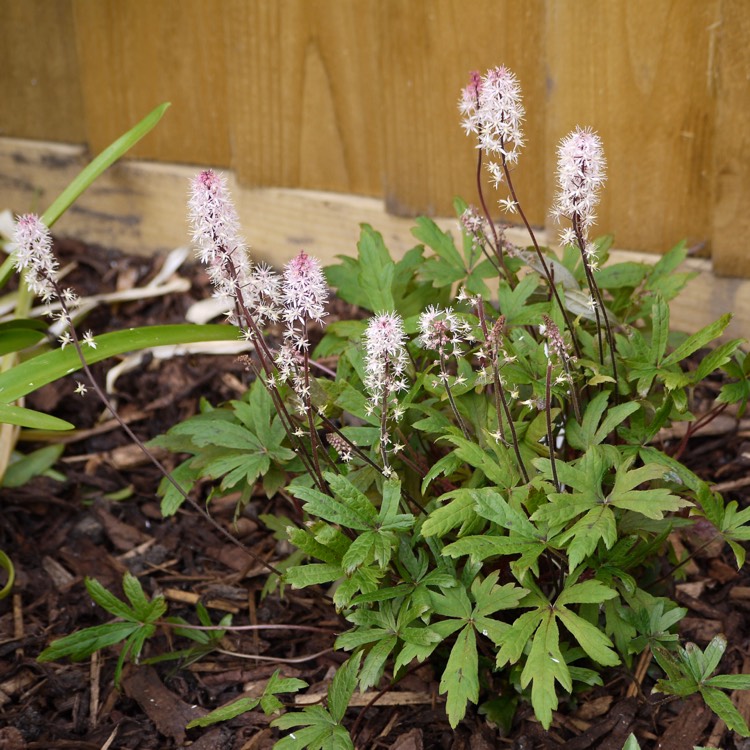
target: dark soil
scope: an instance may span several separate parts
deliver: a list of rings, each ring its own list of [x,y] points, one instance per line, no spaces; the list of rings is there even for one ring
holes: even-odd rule
[[[0,490],[0,548],[13,560],[18,574],[13,595],[0,602],[0,750],[193,748],[197,750],[265,750],[279,737],[261,712],[251,712],[215,728],[185,731],[186,722],[244,693],[257,694],[275,669],[309,682],[308,696],[322,696],[341,655],[331,651],[336,634],[346,628],[323,589],[261,596],[267,572],[189,508],[164,521],[155,491],[160,477],[107,416],[94,396],[79,397],[72,379],[47,386],[28,400],[28,405],[73,421],[78,427],[57,467],[65,481],[40,477],[21,487]],[[428,665],[411,673],[392,690],[372,694],[346,714],[358,748],[485,750],[498,747],[620,750],[631,731],[636,733],[644,749],[687,750],[697,744],[739,750],[750,746],[730,732],[697,700],[676,701],[650,694],[657,672],[645,660],[628,669],[612,669],[604,686],[579,695],[557,713],[551,731],[543,732],[527,706],[521,704],[511,731],[505,735],[473,709],[455,732],[448,726],[434,673]],[[318,630],[266,629],[230,633],[221,641],[221,648],[186,666],[174,661],[127,667],[120,692],[113,687],[115,648],[83,663],[37,664],[36,655],[55,638],[111,619],[89,598],[82,581],[88,575],[121,596],[121,578],[126,569],[138,576],[148,595],[163,594],[170,603],[169,614],[195,622],[195,601],[204,602],[214,622],[231,612],[234,624],[314,626]],[[234,356],[189,356],[147,361],[116,381],[118,408],[140,437],[147,440],[197,411],[201,397],[215,403],[240,396],[249,379],[245,368]],[[709,549],[687,565],[670,593],[690,612],[682,624],[682,636],[704,647],[717,632],[726,633],[730,646],[721,666],[724,672],[750,672],[750,573],[737,571],[728,549]],[[717,484],[743,507],[750,503],[750,431],[727,413],[687,441],[674,437],[667,445],[702,477]],[[158,270],[153,262],[64,241],[56,248],[64,264],[76,264],[66,281],[83,295],[143,285]],[[182,321],[189,302],[211,296],[203,271],[189,266],[178,272],[192,282],[191,292],[96,308],[84,325],[96,333],[133,326]],[[211,505],[212,515],[257,555],[270,561],[282,560],[292,551],[278,543],[257,517],[268,512],[293,517],[296,512],[282,497],[269,502],[261,493],[234,519],[236,497]],[[153,657],[187,645],[164,628],[147,646],[145,657]],[[696,410],[706,412],[718,390],[710,382],[696,394]],[[750,717],[748,693],[734,697],[747,721]],[[101,381],[112,362],[96,366]],[[695,538],[674,539],[689,549]],[[351,316],[352,311],[340,304],[338,314]],[[24,453],[38,445],[19,444]]]

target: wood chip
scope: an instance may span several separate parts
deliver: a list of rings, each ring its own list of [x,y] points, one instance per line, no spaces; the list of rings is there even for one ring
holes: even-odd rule
[[[77,579],[73,575],[56,560],[49,556],[45,556],[42,561],[42,566],[56,589],[61,592],[69,590],[70,585]]]
[[[694,695],[687,699],[683,708],[663,735],[657,746],[657,750],[683,750],[694,747],[700,740],[713,715],[710,709],[708,709],[699,695]]]
[[[583,703],[579,709],[575,712],[574,717],[584,721],[589,721],[595,718],[606,714],[609,710],[613,702],[614,695],[603,695]]]
[[[189,592],[178,589],[168,588],[163,591],[163,595],[169,600],[194,605],[200,601],[208,608],[237,614],[241,611],[239,607],[232,603],[225,600],[216,598],[203,601],[201,596],[193,592]]]
[[[154,667],[142,665],[131,671],[123,678],[122,683],[126,695],[137,702],[162,735],[171,738],[180,745],[184,744],[186,733],[185,727],[190,721],[206,714],[205,709],[189,705],[163,685]]]
[[[378,698],[376,702],[377,706],[424,705],[429,705],[445,701],[445,696],[441,696],[430,693],[407,691],[389,691]],[[327,693],[315,693],[295,696],[295,705],[310,705],[322,703],[327,698]],[[379,694],[375,692],[368,692],[364,693],[355,693],[349,703],[349,707],[361,707],[366,706]]]

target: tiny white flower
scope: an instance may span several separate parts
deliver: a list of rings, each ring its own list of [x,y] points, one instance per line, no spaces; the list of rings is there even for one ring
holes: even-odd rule
[[[87,393],[87,387],[82,382],[76,381],[76,387],[74,392],[78,395],[83,396]]]

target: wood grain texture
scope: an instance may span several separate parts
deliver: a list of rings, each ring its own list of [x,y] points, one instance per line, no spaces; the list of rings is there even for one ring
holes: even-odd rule
[[[747,120],[750,114],[750,4],[745,0],[722,0],[714,50],[716,62],[717,113],[716,118],[716,147],[713,171],[716,181],[715,200],[713,204],[713,257],[715,271],[720,274],[750,278],[750,127]]]
[[[270,188],[261,189],[241,187],[229,172],[229,183],[254,258],[280,267],[302,248],[317,256],[323,264],[334,263],[336,254],[354,255],[362,221],[379,231],[395,258],[417,244],[410,232],[414,220],[387,214],[380,199],[312,191]],[[54,233],[136,253],[153,253],[188,244],[185,202],[185,183],[197,170],[186,166],[128,160],[109,169],[56,224]],[[85,164],[84,148],[0,138],[0,184],[7,186],[3,196],[13,211],[43,210]],[[687,260],[683,269],[698,272],[684,293],[670,303],[673,328],[693,333],[729,311],[735,314],[724,338],[747,337],[750,326],[750,280],[719,278],[712,273],[710,260],[695,258]],[[613,251],[612,262],[656,260],[653,254]],[[455,218],[436,219],[443,230],[457,233]],[[528,242],[522,230],[510,230],[508,239],[521,245]],[[545,232],[540,232],[540,241],[546,241]]]
[[[74,142],[84,142],[85,136],[81,92],[78,77],[78,64],[76,56],[72,9],[70,0],[0,0],[0,28],[3,32],[0,47],[0,90],[3,99],[0,120],[0,136],[13,136]]]
[[[89,146],[95,152],[101,150],[163,101],[171,101],[173,106],[158,128],[132,151],[133,155],[167,161],[228,165],[230,160],[226,91],[227,75],[221,0],[84,0],[73,0],[74,16]]]
[[[383,85],[384,177],[384,196],[388,210],[399,215],[431,214],[444,215],[452,214],[452,198],[459,194],[469,203],[477,203],[475,177],[476,157],[475,142],[463,135],[457,103],[472,70],[483,71],[505,63],[520,79],[527,109],[526,135],[528,141],[516,170],[517,189],[532,222],[543,223],[546,210],[544,203],[544,60],[540,48],[543,37],[544,5],[540,0],[520,3],[512,0],[479,0],[469,3],[459,0],[433,0],[414,2],[407,0],[380,0],[382,45],[380,79]]]
[[[226,20],[226,35],[231,61],[228,71],[233,164],[240,182],[251,186],[291,186],[374,195],[381,193],[381,133],[383,116],[377,58],[379,40],[377,0],[349,0],[343,3],[326,0],[229,0],[222,5]]]
[[[559,140],[577,125],[593,127],[602,136],[610,176],[604,192],[598,223],[602,231],[614,232],[618,245],[640,250],[663,251],[685,236],[691,244],[708,241],[711,229],[710,213],[712,184],[710,176],[714,117],[713,73],[711,67],[712,36],[718,17],[719,0],[609,0],[605,2],[572,2],[548,0],[546,45],[550,87],[547,153],[553,154]],[[554,180],[547,187],[548,201],[553,197]]]
[[[750,0],[474,0],[125,0],[0,0],[0,87],[9,102],[0,118],[0,134],[88,143],[93,153],[102,149],[163,100],[174,104],[164,119],[131,155],[167,162],[233,167],[240,185],[325,190],[381,198],[394,215],[451,215],[454,195],[476,203],[474,142],[463,135],[456,103],[470,71],[505,64],[517,74],[524,93],[526,145],[513,175],[519,196],[533,224],[546,224],[553,193],[557,141],[576,125],[591,125],[602,135],[610,174],[599,213],[599,231],[614,233],[619,246],[661,253],[681,238],[715,253],[716,272],[750,276],[750,133],[746,124],[750,105]],[[506,196],[488,189],[489,203]]]

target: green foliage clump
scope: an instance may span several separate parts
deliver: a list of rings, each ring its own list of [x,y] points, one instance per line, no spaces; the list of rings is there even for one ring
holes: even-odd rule
[[[726,643],[717,639],[705,651],[680,645],[675,629],[685,612],[669,596],[669,583],[685,561],[671,558],[670,533],[699,521],[711,530],[707,544],[722,539],[742,566],[750,533],[750,511],[727,502],[657,439],[661,430],[712,416],[692,413],[692,390],[717,371],[726,375],[715,410],[735,402],[743,412],[750,394],[750,359],[737,339],[719,342],[730,320],[729,314],[688,337],[671,331],[669,304],[691,277],[677,270],[687,254],[681,243],[655,263],[608,263],[611,238],[587,239],[604,170],[596,134],[579,129],[561,143],[556,216],[570,222],[560,254],[540,245],[531,231],[529,247],[516,247],[489,215],[455,201],[462,228],[459,242],[426,217],[412,231],[418,243],[400,259],[392,258],[379,232],[363,224],[357,256],[326,270],[326,280],[339,296],[372,316],[332,322],[314,348],[309,335],[324,321],[325,281],[315,262],[301,252],[278,277],[241,259],[242,242],[223,181],[209,170],[196,177],[190,207],[197,243],[242,335],[254,343],[254,382],[244,398],[204,411],[153,442],[186,457],[162,489],[164,514],[174,513],[198,480],[213,481],[212,497],[239,491],[244,504],[262,491],[289,499],[290,519],[269,519],[276,535],[298,550],[274,572],[273,582],[300,589],[324,585],[348,627],[335,646],[351,654],[331,683],[327,703],[277,718],[274,725],[289,732],[277,748],[353,748],[343,717],[353,693],[396,682],[414,666],[429,659],[438,671],[449,722],[455,727],[474,703],[509,722],[519,701],[529,701],[541,725],[548,729],[561,698],[602,683],[607,670],[628,667],[647,649],[666,673],[655,689],[681,697],[696,692],[737,732],[749,732],[722,690],[750,687],[746,678],[714,675]],[[511,191],[501,206],[522,215],[509,170],[522,143],[516,81],[503,68],[470,85],[462,108],[496,179]],[[117,606],[90,583],[91,595],[123,621],[52,644],[43,656],[82,655],[123,638],[136,656],[159,611],[158,599],[148,605],[128,586],[132,607]],[[213,714],[216,721],[255,707],[280,708],[273,695],[302,687],[279,677],[259,701],[244,699]],[[491,85],[511,102],[498,121],[477,118]],[[286,328],[281,344],[263,333],[266,321],[281,321]],[[688,360],[711,346],[694,365]]]

